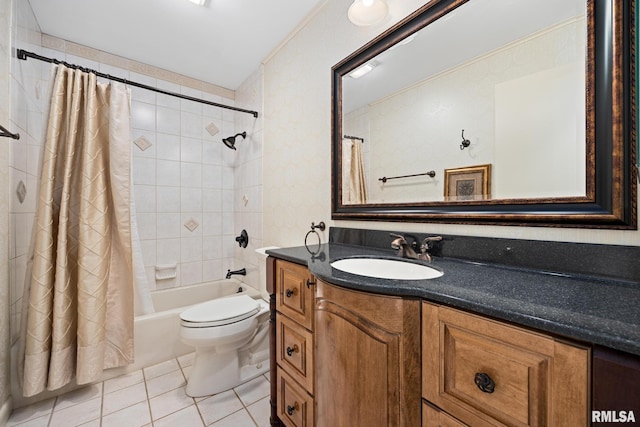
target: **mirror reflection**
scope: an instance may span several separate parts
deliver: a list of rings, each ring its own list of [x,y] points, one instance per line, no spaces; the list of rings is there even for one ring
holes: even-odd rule
[[[586,0],[484,0],[469,1],[396,44],[342,77],[342,112],[341,179],[343,204],[385,204],[502,199],[584,197],[586,193],[585,84],[587,24]]]

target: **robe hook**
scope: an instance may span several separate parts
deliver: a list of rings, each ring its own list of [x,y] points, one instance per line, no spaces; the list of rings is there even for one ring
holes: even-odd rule
[[[462,131],[462,141],[460,145],[460,150],[463,150],[471,145],[471,141],[467,139],[465,139],[464,134],[464,128]]]

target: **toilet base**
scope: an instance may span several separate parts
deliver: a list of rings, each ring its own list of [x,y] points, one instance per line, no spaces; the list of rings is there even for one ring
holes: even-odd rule
[[[269,371],[269,358],[268,351],[255,353],[250,353],[246,350],[217,353],[212,349],[197,349],[187,384],[186,394],[191,397],[202,397],[226,391],[257,377]]]

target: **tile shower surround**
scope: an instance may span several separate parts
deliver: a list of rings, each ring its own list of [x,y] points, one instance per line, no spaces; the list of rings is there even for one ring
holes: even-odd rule
[[[138,224],[144,262],[151,290],[221,279],[226,268],[233,267],[234,247],[233,158],[222,151],[223,146],[218,140],[220,135],[234,132],[234,114],[216,108],[133,88],[132,93],[132,141],[143,138],[150,144],[144,151],[137,145],[132,145],[134,190]],[[16,314],[26,259],[31,223],[35,209],[34,195],[38,159],[41,147],[37,138],[45,124],[29,124],[44,119],[44,112],[29,114],[27,126],[33,126],[35,130],[29,134],[27,147],[14,145],[13,166],[15,181],[22,180],[27,181],[28,195],[24,205],[14,201],[12,209],[12,221],[15,232],[12,246],[13,280],[12,305]],[[76,63],[105,72],[192,96],[205,97],[201,92],[182,87],[61,53],[44,49],[42,54]],[[49,65],[35,61],[22,61],[14,65],[14,69],[27,66],[31,69],[41,68],[42,78],[37,80],[42,98],[46,91]],[[155,265],[177,265],[178,277],[173,280],[155,281]],[[212,122],[221,132],[214,137],[204,128]],[[199,225],[191,230],[184,225],[192,221]],[[217,102],[223,101],[229,104],[234,101],[208,97]],[[24,86],[16,85],[20,91]]]

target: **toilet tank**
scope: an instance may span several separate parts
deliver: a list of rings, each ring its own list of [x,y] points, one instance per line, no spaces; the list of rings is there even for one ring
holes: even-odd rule
[[[257,256],[257,262],[259,270],[259,290],[262,298],[267,301],[269,300],[269,294],[267,290],[266,279],[266,260],[268,256],[266,253],[267,250],[274,249],[280,249],[276,246],[269,246],[256,249]]]

